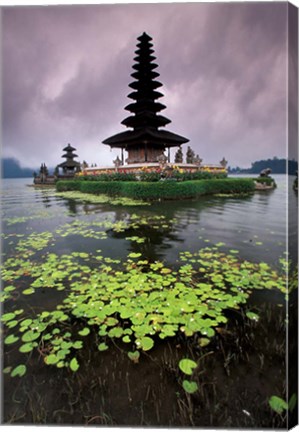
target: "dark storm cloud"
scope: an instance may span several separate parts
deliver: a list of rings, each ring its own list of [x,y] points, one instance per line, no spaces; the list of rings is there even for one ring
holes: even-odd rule
[[[286,105],[286,17],[287,5],[283,3],[191,3],[173,4],[149,4],[7,8],[3,12],[3,116],[4,154],[19,157],[24,165],[37,164],[44,160],[53,165],[60,162],[61,149],[69,141],[76,147],[81,159],[100,164],[109,164],[113,156],[107,147],[99,144],[104,138],[125,129],[120,123],[128,114],[123,108],[129,101],[127,97],[137,37],[145,30],[152,36],[165,98],[161,101],[168,106],[163,113],[172,120],[168,129],[188,137],[191,145],[207,163],[218,162],[224,155],[231,164],[249,165],[255,159],[285,155]]]

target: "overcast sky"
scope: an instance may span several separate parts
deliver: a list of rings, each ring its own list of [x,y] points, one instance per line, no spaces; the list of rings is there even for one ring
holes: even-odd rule
[[[184,154],[188,143],[206,163],[218,163],[224,155],[231,166],[250,166],[252,161],[275,156],[286,157],[286,122],[287,2],[277,3],[237,3],[127,4],[80,6],[35,6],[3,8],[3,77],[2,81],[3,125],[3,157],[17,157],[23,166],[39,166],[42,161],[53,167],[61,162],[62,148],[70,143],[76,148],[79,160],[108,166],[119,152],[101,143],[105,138],[127,129],[119,123],[130,114],[123,108],[132,101],[126,97],[132,91],[129,87],[138,36],[144,31],[152,36],[162,86],[159,90],[165,95],[159,101],[168,107],[160,113],[173,121],[165,128],[186,137],[191,141],[183,146]]]

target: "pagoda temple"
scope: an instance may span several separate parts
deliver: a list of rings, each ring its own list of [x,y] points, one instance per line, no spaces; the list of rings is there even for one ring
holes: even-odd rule
[[[80,171],[80,163],[74,160],[75,157],[79,157],[73,152],[77,150],[69,144],[63,150],[65,153],[61,157],[66,158],[65,162],[62,163],[58,165],[58,168],[62,168],[64,174],[67,175],[74,175],[74,173]]]
[[[169,119],[159,114],[166,106],[156,101],[164,95],[156,90],[162,86],[161,82],[154,80],[160,75],[154,70],[159,66],[153,61],[157,58],[153,55],[154,51],[151,37],[144,32],[138,39],[135,61],[133,68],[135,71],[130,75],[136,80],[128,85],[134,90],[127,96],[134,101],[124,108],[133,114],[121,121],[123,125],[130,129],[112,136],[104,140],[103,143],[108,145],[112,148],[121,148],[121,164],[124,165],[124,155],[123,150],[128,151],[128,157],[125,161],[129,164],[153,162],[158,162],[159,158],[163,155],[165,150],[168,149],[168,162],[170,162],[170,147],[180,147],[178,146],[189,141],[188,139],[164,129],[160,129],[171,122]]]

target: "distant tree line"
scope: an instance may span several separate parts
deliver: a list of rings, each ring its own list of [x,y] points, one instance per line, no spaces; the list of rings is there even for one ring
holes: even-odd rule
[[[244,173],[259,174],[263,169],[269,168],[272,170],[272,174],[285,174],[286,172],[287,163],[286,159],[280,159],[276,157],[271,159],[263,160],[256,161],[251,164],[251,168],[246,169],[238,167],[238,166],[233,168],[228,166],[228,173]],[[295,175],[298,168],[298,162],[293,159],[288,161],[288,170],[290,175]]]
[[[3,158],[1,162],[1,177],[4,178],[32,178],[34,173],[35,172],[39,172],[39,168],[35,167],[31,168],[24,168],[20,166],[20,162],[17,159],[13,158]],[[48,169],[52,171],[52,168]]]
[[[18,160],[13,158],[4,158],[2,161],[2,177],[5,178],[21,178],[32,177],[34,169],[28,168],[22,168]]]

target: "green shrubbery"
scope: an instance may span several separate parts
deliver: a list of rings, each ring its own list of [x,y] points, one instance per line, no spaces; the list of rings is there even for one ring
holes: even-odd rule
[[[156,182],[160,180],[161,180],[161,174],[160,172],[156,172],[152,171],[154,172],[140,172],[139,175],[139,179],[140,181],[151,182]],[[137,178],[136,179],[137,181]]]
[[[227,178],[227,173],[225,172],[214,173],[206,171],[186,172],[184,172],[180,173],[179,171],[175,171],[173,177],[177,179],[179,181],[198,180],[211,179],[222,179]]]
[[[257,183],[265,184],[270,186],[273,182],[275,186],[276,184],[273,178],[269,177],[259,177],[254,179]]]
[[[97,175],[88,175],[77,177],[77,180],[84,181],[135,181],[137,180],[135,174],[131,173],[111,172],[113,173],[105,173]]]
[[[147,200],[170,199],[180,199],[195,198],[198,196],[210,194],[243,194],[253,192],[255,188],[253,179],[233,178],[228,178],[224,179],[218,179],[196,180],[180,182],[167,180],[158,182],[135,182],[131,181],[127,182],[121,181],[106,182],[102,181],[98,182],[90,181],[59,181],[56,185],[58,191],[74,190],[78,190],[85,193],[100,194],[107,194],[113,196],[124,196],[132,198]]]
[[[80,191],[81,189],[81,183],[83,182],[76,180],[58,180],[56,183],[56,187],[57,191],[63,192],[66,191]]]
[[[122,184],[128,184],[131,182],[117,181],[101,181],[97,182],[93,181],[82,181],[84,182],[80,182],[80,188],[79,190],[84,193],[101,194],[107,194],[113,196],[118,195],[122,195]]]
[[[197,180],[219,178],[226,178],[228,174],[223,172],[215,173],[205,171],[187,172],[180,172],[177,168],[164,174],[160,171],[141,171],[137,173],[126,173],[116,172],[106,173],[95,175],[88,175],[82,176],[75,178],[75,180],[86,181],[95,181],[99,182],[112,181],[137,181],[156,182],[162,179],[160,178],[166,175],[166,176],[175,180],[180,181]]]

